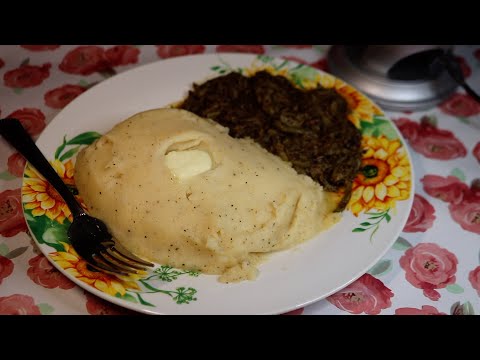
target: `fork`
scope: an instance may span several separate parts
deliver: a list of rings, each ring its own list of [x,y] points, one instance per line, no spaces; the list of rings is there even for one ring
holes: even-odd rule
[[[87,214],[47,160],[18,120],[13,118],[0,119],[0,134],[17,150],[22,154],[37,171],[41,173],[62,197],[72,213],[73,221],[67,232],[71,244],[78,254],[90,265],[97,270],[120,275],[141,274],[145,272],[148,266],[153,268],[153,264],[136,256],[115,241],[104,223],[100,220]]]

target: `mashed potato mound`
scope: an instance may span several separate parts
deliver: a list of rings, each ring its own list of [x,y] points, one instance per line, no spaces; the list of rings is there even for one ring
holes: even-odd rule
[[[228,135],[228,129],[210,120],[201,118],[184,110],[163,108],[139,113],[120,123],[94,143],[81,151],[76,161],[75,172],[76,185],[91,214],[105,222],[117,241],[139,256],[158,263],[185,269],[195,269],[207,274],[219,274],[221,282],[232,282],[255,278],[257,274],[256,266],[268,253],[289,248],[306,240],[338,221],[340,215],[332,213],[335,202],[330,200],[320,185],[308,177],[297,173],[288,163],[271,154],[249,139],[234,139]]]

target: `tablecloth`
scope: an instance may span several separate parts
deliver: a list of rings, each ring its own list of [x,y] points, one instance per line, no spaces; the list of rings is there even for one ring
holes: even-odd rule
[[[287,314],[398,314],[438,315],[453,314],[478,314],[480,309],[480,105],[460,89],[436,108],[414,113],[385,112],[395,122],[404,136],[413,158],[415,191],[414,203],[405,228],[393,246],[377,264],[357,280],[338,293]],[[262,54],[289,59],[328,71],[326,56],[329,45],[17,45],[2,45],[0,49],[0,117],[17,117],[33,137],[37,138],[58,112],[77,96],[104,79],[143,64],[172,57],[198,53],[235,52]],[[131,314],[135,312],[110,303],[83,290],[55,269],[40,252],[29,235],[22,213],[20,196],[24,159],[1,139],[0,146],[0,314]],[[476,91],[480,92],[480,45],[455,46],[455,55],[460,62],[467,81]]]

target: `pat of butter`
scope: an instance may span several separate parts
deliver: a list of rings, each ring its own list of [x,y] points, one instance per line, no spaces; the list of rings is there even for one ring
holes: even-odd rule
[[[189,178],[207,171],[212,168],[212,160],[210,156],[207,152],[201,150],[193,149],[194,150],[174,151],[169,152],[165,156],[166,165],[173,174],[181,180]]]

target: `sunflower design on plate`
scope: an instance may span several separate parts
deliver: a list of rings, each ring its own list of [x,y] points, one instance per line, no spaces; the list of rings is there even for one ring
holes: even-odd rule
[[[406,200],[409,196],[409,192],[411,179],[410,168],[408,160],[405,150],[398,139],[391,141],[383,135],[379,137],[364,136],[363,141],[364,154],[360,171],[353,184],[353,193],[349,204],[349,208],[356,217],[362,212],[374,209],[385,211],[395,206],[395,202],[399,200]]]
[[[70,244],[66,243],[61,243],[64,247],[65,251],[59,251],[51,253],[50,256],[53,260],[74,277],[90,285],[99,290],[114,296],[118,294],[124,297],[128,289],[140,290],[140,289],[136,282],[127,277],[110,275],[105,273],[89,269],[87,262],[81,258]]]
[[[25,178],[22,189],[22,200],[26,210],[31,210],[32,216],[39,216],[46,215],[49,219],[57,221],[62,224],[67,217],[71,223],[72,219],[71,212],[58,192],[28,163],[25,170]],[[56,159],[50,162],[52,166],[67,185],[68,186],[74,186],[73,175],[74,168],[71,159],[65,164]],[[77,195],[77,200],[82,201]]]

